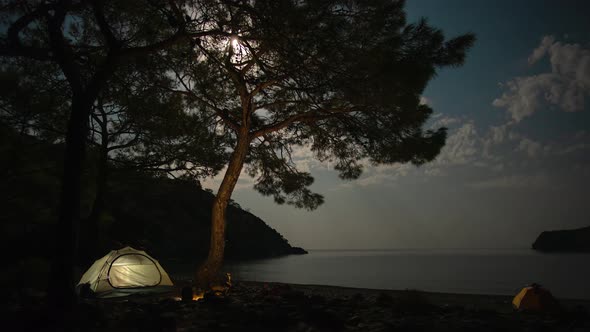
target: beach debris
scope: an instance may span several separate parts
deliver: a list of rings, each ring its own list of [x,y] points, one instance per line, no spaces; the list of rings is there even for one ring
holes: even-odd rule
[[[205,292],[204,296],[210,297],[214,296],[215,297],[224,297],[228,295],[231,288],[232,288],[231,273],[223,273],[217,275],[211,282],[209,285],[209,290]]]
[[[356,315],[354,315],[347,320],[346,324],[352,326],[358,326],[360,324],[361,320],[360,316]]]
[[[342,314],[330,309],[323,307],[317,306],[313,306],[308,308],[305,316],[305,320],[313,326],[315,326],[323,331],[337,331],[342,330],[345,324],[345,319]]]
[[[375,304],[381,307],[387,307],[392,305],[394,301],[393,302],[393,298],[390,295],[383,292],[382,292],[376,297],[375,302]]]
[[[435,307],[424,293],[418,290],[412,290],[410,289],[399,292],[394,301],[393,310],[403,313],[411,313],[430,312],[436,309],[440,309]]]

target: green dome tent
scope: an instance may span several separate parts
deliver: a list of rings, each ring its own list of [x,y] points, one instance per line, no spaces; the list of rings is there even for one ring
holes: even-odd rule
[[[89,289],[98,297],[107,297],[122,296],[144,291],[157,286],[174,286],[169,276],[159,263],[145,252],[128,247],[118,250],[113,250],[103,257],[96,261],[84,274],[78,284],[78,287],[88,284]]]

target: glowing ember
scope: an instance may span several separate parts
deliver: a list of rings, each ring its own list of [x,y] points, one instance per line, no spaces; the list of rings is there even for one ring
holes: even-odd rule
[[[203,298],[204,297],[204,293],[200,292],[202,293],[199,293],[193,294],[192,300],[195,301],[197,301]]]

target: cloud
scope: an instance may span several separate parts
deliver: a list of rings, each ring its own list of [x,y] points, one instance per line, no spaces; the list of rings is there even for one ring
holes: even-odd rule
[[[441,168],[426,168],[424,172],[426,175],[433,176],[442,176],[446,175],[446,171],[445,173]]]
[[[544,173],[550,169],[554,171],[562,171],[562,158],[566,153],[571,160],[584,164],[586,159],[579,156],[590,149],[589,139],[585,133],[578,134],[575,139],[561,137],[556,141],[547,140],[541,141],[529,136],[520,125],[521,121],[543,108],[549,107],[566,112],[575,112],[583,109],[586,96],[590,93],[590,51],[577,44],[566,44],[559,42],[552,36],[546,36],[530,54],[528,61],[531,66],[545,59],[550,65],[546,72],[537,73],[529,76],[517,77],[501,85],[506,91],[492,102],[494,106],[506,109],[511,118],[503,123],[480,127],[474,120],[464,116],[455,117],[442,113],[433,114],[428,127],[433,128],[445,127],[449,128],[447,141],[440,154],[434,161],[419,168],[406,164],[383,166],[365,165],[365,172],[359,180],[341,185],[345,187],[391,185],[404,176],[425,178],[446,177],[461,178],[468,187],[479,189],[537,187],[547,185],[551,178]],[[421,103],[429,104],[430,100],[421,96]]]
[[[482,138],[483,146],[483,150],[482,154],[485,158],[490,159],[500,159],[502,158],[494,154],[494,150],[498,147],[504,144],[510,143],[521,136],[513,130],[514,125],[515,123],[511,121],[511,122],[496,126],[490,126],[486,135]]]
[[[451,127],[449,136],[445,145],[436,160],[420,168],[410,164],[374,165],[367,161],[363,161],[364,174],[357,180],[344,183],[340,187],[350,188],[355,186],[366,187],[366,186],[391,184],[401,177],[416,174],[420,174],[433,177],[447,175],[446,169],[452,166],[463,165],[475,161],[480,148],[481,140],[478,136],[475,124],[471,121],[466,122],[458,118],[441,115],[437,116],[435,121],[431,127],[436,128],[443,126],[447,127]]]
[[[519,151],[524,152],[530,157],[534,157],[533,158],[537,157],[544,151],[544,147],[538,142],[532,140],[528,138],[525,138],[521,139],[519,144],[516,148],[515,151]]]
[[[548,148],[551,152],[557,156],[573,155],[582,156],[586,156],[588,155],[586,150],[590,150],[590,135],[583,130],[570,135],[570,137],[565,137],[561,142],[549,144],[551,145]]]
[[[558,75],[550,74],[543,74],[527,77],[518,77],[506,83],[505,85],[509,91],[493,101],[493,106],[507,109],[513,120],[518,122],[531,115],[546,104],[545,101],[557,100],[559,95],[563,92],[563,88],[564,84]]]
[[[356,184],[360,186],[378,185],[394,181],[403,176],[420,174],[420,176],[437,177],[452,175],[457,167],[468,166],[483,168],[496,172],[502,171],[505,167],[500,161],[501,157],[491,155],[491,147],[507,141],[513,141],[520,136],[511,130],[512,123],[494,127],[490,127],[489,131],[483,134],[479,133],[474,121],[439,114],[430,127],[437,128],[442,126],[449,127],[449,135],[446,142],[439,155],[434,161],[418,168],[410,164],[383,165],[375,166],[364,163],[365,175],[358,180],[346,185],[347,188]],[[536,153],[532,147],[530,153]]]
[[[457,129],[451,133],[447,140],[446,144],[441,151],[440,155],[436,159],[435,164],[440,165],[450,165],[465,164],[474,160],[475,157],[480,149],[478,145],[480,141],[475,125],[472,121],[464,123]]]
[[[490,126],[490,138],[489,136],[490,143],[496,144],[503,143],[508,137],[509,128],[510,124],[503,124],[505,125],[495,126]]]
[[[543,57],[544,57],[547,52],[552,45],[553,45],[555,41],[555,37],[553,36],[545,36],[542,40],[540,45],[535,49],[528,59],[529,64],[533,64],[538,61]]]
[[[551,72],[522,77],[517,77],[501,85],[508,90],[492,102],[493,106],[506,109],[514,121],[518,122],[531,115],[543,107],[552,106],[567,112],[574,112],[583,110],[585,103],[585,98],[590,92],[590,50],[584,48],[578,44],[564,44],[560,42],[556,42],[554,36],[546,36],[528,58],[529,64],[534,64],[548,55],[551,66]]]
[[[365,170],[361,178],[348,182],[342,183],[339,187],[349,188],[357,186],[364,187],[376,185],[386,185],[394,183],[398,178],[406,176],[410,174],[418,168],[411,164],[404,164],[398,163],[390,165],[371,165],[368,161],[364,161],[363,166]]]
[[[453,125],[455,125],[461,122],[462,121],[460,118],[445,116],[440,113],[438,114],[437,114],[436,118],[433,119],[434,121],[430,127],[432,129],[437,129],[441,127],[449,127]]]
[[[470,187],[476,189],[490,189],[513,188],[524,188],[539,187],[547,185],[549,181],[546,175],[542,174],[536,174],[534,175],[515,175],[505,176],[474,182],[467,185]]]
[[[428,98],[424,96],[421,96],[420,99],[419,103],[422,105],[427,105],[432,107],[432,101]]]
[[[566,148],[558,152],[560,154],[568,154],[576,152],[585,150],[590,149],[590,143],[578,143],[580,144],[573,145]]]
[[[314,156],[314,154],[309,145],[304,146],[294,146],[291,155],[296,166],[299,171],[309,172],[313,169],[318,168],[321,166],[325,166],[317,160]]]

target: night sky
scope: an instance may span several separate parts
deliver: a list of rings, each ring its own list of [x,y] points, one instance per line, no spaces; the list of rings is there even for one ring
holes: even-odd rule
[[[274,204],[272,198],[264,197],[252,190],[253,179],[243,174],[233,196],[236,201],[283,234],[292,244],[309,249],[459,248],[528,248],[541,231],[590,226],[590,115],[588,111],[590,90],[590,1],[468,1],[408,0],[407,8],[410,23],[424,16],[449,37],[473,31],[478,39],[464,66],[442,70],[423,93],[423,101],[434,109],[434,115],[427,127],[449,127],[449,135],[446,146],[435,161],[420,167],[402,164],[375,167],[367,164],[363,175],[357,181],[341,181],[329,163],[317,163],[306,149],[296,150],[299,169],[310,170],[316,179],[312,189],[324,195],[327,202],[317,210],[311,212]],[[203,182],[205,187],[217,190],[220,177]]]

